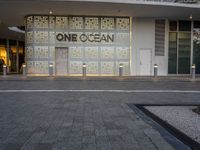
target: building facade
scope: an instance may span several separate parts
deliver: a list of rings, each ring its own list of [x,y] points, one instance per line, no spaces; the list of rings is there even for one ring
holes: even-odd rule
[[[87,76],[119,76],[119,68],[123,68],[123,76],[149,76],[153,75],[154,65],[158,65],[158,75],[164,76],[173,75],[186,75],[191,73],[191,65],[196,64],[196,73],[200,75],[200,2],[197,0],[180,0],[176,1],[172,0],[157,1],[151,0],[76,0],[64,0],[60,1],[56,0],[29,1],[23,0],[19,2],[7,1],[0,2],[0,8],[4,15],[0,15],[0,38],[9,39],[7,36],[9,32],[4,32],[3,27],[15,26],[25,26],[24,42],[25,56],[24,60],[27,66],[27,71],[28,75],[38,75],[40,76],[49,74],[49,66],[53,66],[53,74],[56,76],[82,76],[83,66],[86,66],[86,70]],[[9,44],[8,39],[4,51],[7,59],[3,61],[8,65],[9,70],[13,70],[11,66],[10,55]],[[6,8],[10,7],[10,12],[16,15],[9,15]],[[19,62],[18,61],[16,71],[20,70]],[[17,58],[19,61],[19,51]],[[4,54],[3,51],[0,55]]]
[[[175,75],[190,74],[192,64],[196,64],[196,73],[200,74],[200,21],[182,20],[156,19],[124,17],[98,16],[52,16],[35,15],[26,17],[26,59],[28,70],[28,74],[33,75],[44,75],[49,73],[49,65],[52,64],[54,69],[54,75],[82,75],[82,67],[85,63],[87,70],[87,75],[96,76],[96,75],[105,76],[114,76],[119,75],[119,66],[122,65],[124,70],[123,75],[153,75],[153,64],[157,64],[159,68],[159,75]]]

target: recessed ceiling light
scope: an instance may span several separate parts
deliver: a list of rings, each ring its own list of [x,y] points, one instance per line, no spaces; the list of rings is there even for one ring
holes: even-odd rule
[[[50,10],[49,13],[50,15],[54,13]]]
[[[190,20],[194,19],[193,18],[192,13],[189,17]]]

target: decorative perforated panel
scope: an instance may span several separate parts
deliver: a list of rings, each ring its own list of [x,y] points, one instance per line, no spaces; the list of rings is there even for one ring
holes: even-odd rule
[[[96,30],[99,28],[98,18],[96,18],[86,17],[85,20],[85,29]]]
[[[48,72],[48,61],[35,61],[35,72],[40,74],[44,74],[42,73],[47,74]]]
[[[34,27],[37,28],[48,28],[48,16],[34,16]]]
[[[54,16],[50,16],[49,19],[49,28],[55,28],[55,17]]]
[[[90,74],[98,74],[99,73],[98,70],[98,62],[93,62],[89,61],[91,62],[87,62],[87,73]]]
[[[27,34],[26,39],[26,43],[28,44],[33,43],[33,32],[32,31],[28,31],[27,33],[26,31],[26,36]]]
[[[50,63],[53,64],[54,73],[59,75],[64,73],[69,74],[82,74],[82,68],[84,62],[86,65],[87,74],[94,75],[119,75],[119,64],[123,64],[124,68],[124,75],[130,75],[130,19],[127,17],[111,17],[67,16],[41,16],[37,15],[35,16],[28,16],[26,19],[26,54],[28,70],[28,74],[48,74],[48,67]],[[66,57],[63,61],[64,65],[60,65],[57,63],[62,63],[62,61],[57,61],[57,57],[56,53],[60,49],[64,48],[66,51]],[[62,71],[62,66],[66,67]]]
[[[114,57],[114,47],[101,47],[101,58],[104,59],[113,59]]]
[[[73,58],[71,59],[75,58],[82,59],[83,55],[83,48],[81,47],[70,47],[69,50],[69,54],[70,58]]]
[[[48,58],[48,46],[36,46],[34,47],[35,57],[36,59],[47,58]]]
[[[34,51],[33,47],[29,46],[28,45],[26,53],[27,55],[28,60],[29,59],[34,57]]]
[[[34,34],[35,43],[48,43],[48,32],[44,31],[35,31]]]
[[[56,17],[56,28],[61,29],[69,27],[68,26],[68,18],[66,17]]]
[[[114,18],[101,18],[101,29],[106,30],[113,30],[114,28],[114,23],[115,25],[114,20]]]
[[[29,16],[28,18],[27,16],[27,26],[25,27],[29,28],[32,28],[33,26],[33,16]]]
[[[98,47],[85,47],[85,58],[90,58],[97,59],[98,57]]]
[[[83,29],[83,17],[71,17],[69,18],[70,24],[70,29]]]
[[[70,61],[70,67],[69,65],[70,74],[78,74],[76,73],[81,74],[82,72],[82,61]]]
[[[127,18],[117,18],[116,21],[116,28],[120,30],[129,30],[130,26],[129,19]]]
[[[129,47],[117,47],[116,50],[116,54],[118,59],[129,59]]]
[[[104,74],[114,74],[114,62],[101,62],[101,72]]]

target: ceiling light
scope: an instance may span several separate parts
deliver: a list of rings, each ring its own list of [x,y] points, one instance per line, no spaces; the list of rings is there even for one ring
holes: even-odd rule
[[[54,13],[50,10],[49,13],[50,15]]]
[[[193,19],[192,14],[189,16],[190,21],[191,20]]]

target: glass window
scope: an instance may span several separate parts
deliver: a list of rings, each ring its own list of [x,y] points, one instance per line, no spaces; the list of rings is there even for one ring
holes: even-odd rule
[[[13,72],[17,72],[17,42],[13,40],[10,40],[9,43],[10,44],[9,51],[9,61],[10,71]]]
[[[194,24],[193,39],[193,62],[196,66],[196,73],[199,74],[200,74],[200,21],[195,21]]]
[[[7,57],[6,44],[6,40],[4,40],[0,39],[0,72],[2,72],[2,68],[3,64],[6,64],[7,62]]]
[[[24,50],[25,52],[24,47],[24,42],[19,42],[19,64],[18,62],[19,66],[19,69],[23,68],[22,67],[22,65],[24,62],[25,55]]]
[[[179,31],[191,31],[191,21],[179,21]]]
[[[190,62],[191,46],[191,33],[185,33],[179,32],[179,43],[178,48],[179,46],[178,61],[178,73],[181,74],[189,74],[190,72]]]
[[[200,28],[200,21],[194,21],[194,28]]]
[[[170,31],[177,31],[177,21],[170,21],[169,28],[170,26]]]
[[[169,58],[168,63],[168,73],[171,74],[176,74],[177,72],[177,33],[175,32],[171,32],[173,33],[169,33],[169,54],[168,58],[169,56],[168,60]]]

